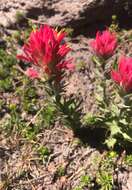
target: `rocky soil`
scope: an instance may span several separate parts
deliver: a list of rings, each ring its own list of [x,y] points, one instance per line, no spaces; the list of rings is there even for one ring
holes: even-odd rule
[[[16,13],[20,12],[30,18],[34,18],[41,22],[51,24],[49,25],[64,26],[70,26],[76,28],[80,27],[82,25],[95,22],[101,20],[107,20],[112,17],[110,16],[113,14],[120,15],[126,11],[125,14],[131,15],[132,11],[131,12],[132,4],[131,0],[110,0],[112,1],[106,0],[79,0],[81,1],[73,0],[71,1],[69,0],[19,0],[1,0],[0,7],[0,16],[1,18],[0,23],[5,26],[9,26],[16,22]]]

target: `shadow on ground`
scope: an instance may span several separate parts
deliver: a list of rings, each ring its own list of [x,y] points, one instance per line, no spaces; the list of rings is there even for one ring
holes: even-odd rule
[[[82,25],[79,29],[78,27],[74,28],[74,32],[73,35],[75,37],[79,35],[85,35],[83,36],[92,38],[95,37],[96,32],[99,30],[103,30],[110,26],[112,21],[112,14],[111,17],[106,19],[107,20],[98,20],[93,23],[88,23],[84,25]],[[132,28],[132,15],[128,15],[128,14],[124,12],[124,14],[122,14],[118,16],[117,15],[117,20],[119,24],[119,28],[124,29],[126,29],[127,30]]]

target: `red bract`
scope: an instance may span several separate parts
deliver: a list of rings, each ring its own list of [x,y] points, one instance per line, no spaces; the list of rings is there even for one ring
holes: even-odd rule
[[[113,70],[112,69],[111,75],[112,79],[121,86],[123,87],[126,92],[131,92],[132,90],[132,58],[130,57],[121,57],[119,61],[118,68],[118,70],[117,71]]]
[[[33,68],[31,67],[27,69],[25,73],[28,77],[32,79],[39,78],[39,73]]]
[[[99,31],[97,32],[95,40],[92,40],[90,44],[93,49],[98,56],[103,56],[101,57],[107,58],[109,57],[113,54],[115,49],[117,45],[117,41],[116,36],[115,34],[110,32],[109,30],[106,30],[102,32]]]
[[[65,69],[71,70],[71,67],[73,70],[74,65],[68,60],[69,61],[64,60],[65,57],[70,50],[71,50],[66,43],[65,44],[64,38],[66,34],[65,32],[59,32],[59,33],[52,28],[46,25],[43,27],[42,25],[39,30],[38,28],[36,31],[32,31],[29,38],[28,42],[22,47],[23,53],[18,55],[17,54],[17,58],[24,61],[32,63],[37,66],[41,68],[49,77],[53,75],[60,77],[62,70],[67,70]]]

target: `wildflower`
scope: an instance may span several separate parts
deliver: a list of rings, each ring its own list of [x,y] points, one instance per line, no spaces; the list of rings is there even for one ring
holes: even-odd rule
[[[25,73],[28,77],[32,79],[39,78],[39,73],[33,68],[31,67],[27,69]]]
[[[111,75],[112,79],[118,84],[123,87],[123,89],[127,92],[131,92],[132,90],[132,57],[126,57],[124,56],[120,58],[118,66],[118,70],[117,71],[113,70],[112,69]]]
[[[54,75],[60,77],[62,70],[70,70],[74,68],[74,65],[68,60],[64,60],[67,53],[71,50],[64,40],[66,33],[61,31],[62,32],[58,32],[52,28],[47,25],[43,26],[45,27],[41,26],[40,29],[35,30],[37,31],[32,31],[29,38],[28,42],[23,46],[22,50],[23,50],[22,54],[18,54],[17,57],[17,58],[26,62],[28,62],[33,63],[33,64],[43,70],[41,72],[47,73],[48,77],[52,77]]]
[[[110,32],[109,30],[106,30],[101,33],[100,31],[97,32],[95,40],[92,40],[90,44],[93,49],[98,56],[102,56],[103,58],[107,58],[113,55],[115,49],[117,45],[117,40],[115,34]]]

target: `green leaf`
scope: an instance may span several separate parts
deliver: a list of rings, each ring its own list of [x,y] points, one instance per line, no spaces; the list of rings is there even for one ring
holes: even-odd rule
[[[120,128],[115,120],[111,121],[113,122],[106,122],[106,125],[109,126],[109,130],[110,130],[112,136],[113,136],[119,133],[122,133],[120,129]]]
[[[111,108],[111,112],[112,111],[114,115],[118,116],[120,114],[120,110],[116,105],[112,104]]]
[[[97,56],[93,56],[92,58],[93,62],[97,64],[99,67],[101,64],[101,63],[98,57]]]
[[[132,138],[128,135],[126,133],[122,132],[122,135],[124,139],[132,142]]]
[[[118,125],[116,121],[111,121],[113,122],[106,122],[107,126],[109,126],[109,129],[111,133],[111,137],[116,136],[118,134],[122,135],[122,136],[124,139],[132,142],[132,138],[126,133],[122,131],[121,130],[120,126]]]
[[[123,119],[122,120],[121,118],[120,123],[126,126],[127,124],[128,126],[128,123],[125,118]]]
[[[105,141],[105,145],[106,143],[109,148],[113,148],[117,141],[115,138],[111,137],[109,138]]]
[[[100,94],[96,94],[95,97],[98,102],[103,102],[103,98]]]

